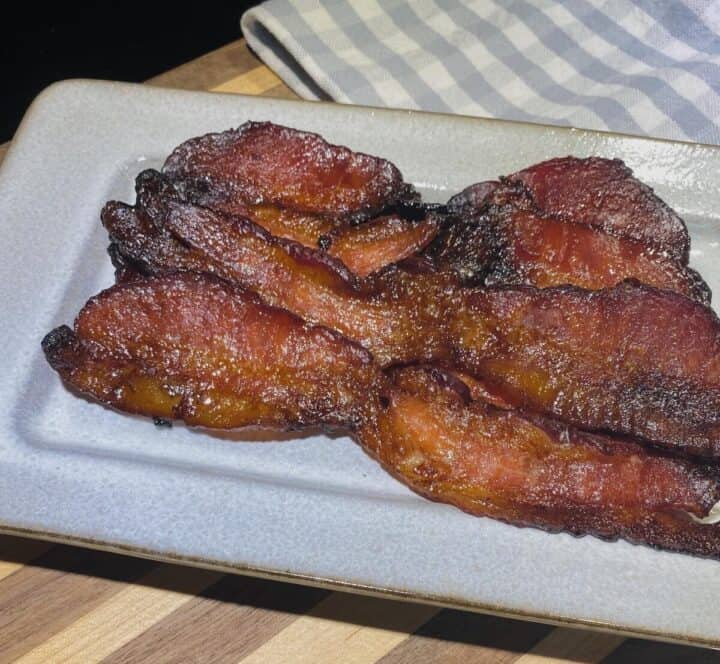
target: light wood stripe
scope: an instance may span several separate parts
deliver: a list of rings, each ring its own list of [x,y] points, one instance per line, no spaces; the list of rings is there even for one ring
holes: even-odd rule
[[[171,70],[162,73],[146,81],[153,85],[178,89],[201,90],[207,90],[226,81],[242,73],[261,65],[260,61],[250,51],[243,40],[239,39],[194,60],[185,63]]]
[[[27,563],[45,553],[54,545],[52,544],[35,540],[5,536],[1,536],[3,541],[0,544],[0,581],[22,568]]]
[[[623,636],[565,628],[556,628],[528,652],[517,659],[514,664],[560,664],[570,662],[583,662],[583,664],[593,664],[601,662],[625,640]]]
[[[157,565],[143,560],[123,557],[116,554],[97,552],[59,544],[0,582],[0,664],[11,662],[29,652],[105,602],[124,588],[126,583],[135,581]]]
[[[267,91],[266,96],[276,98],[295,100],[301,99],[300,97],[286,85],[282,83],[271,88]]]
[[[242,659],[243,664],[278,664],[287,662],[320,664],[341,661],[347,664],[367,664],[375,662],[407,638],[412,632],[438,612],[438,608],[366,597],[348,595],[344,593],[333,593],[307,614],[299,618],[247,657]]]
[[[211,90],[215,92],[240,93],[245,94],[260,95],[283,83],[281,79],[271,70],[264,66],[259,66],[245,73],[235,77],[219,85],[212,87]]]
[[[101,660],[169,614],[190,600],[193,594],[198,593],[221,578],[222,574],[179,567],[164,565],[151,571],[135,584],[131,584],[54,636],[27,653],[17,661],[26,664],[65,663],[90,664]]]
[[[298,616],[308,612],[330,593],[326,590],[242,576],[228,575],[106,658],[102,664],[124,664],[140,662],[209,662],[220,664],[230,664],[251,653],[293,622]]]

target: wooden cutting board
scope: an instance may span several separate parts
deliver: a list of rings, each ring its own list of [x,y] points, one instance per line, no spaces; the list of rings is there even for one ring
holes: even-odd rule
[[[568,662],[628,664],[637,661],[660,662],[717,662],[715,653],[690,647],[662,644],[595,632],[548,626],[498,617],[304,587],[286,583],[218,573],[9,536],[0,536],[0,662],[207,662],[238,662],[271,664],[275,662],[420,663],[431,662],[545,664]],[[290,98],[297,96],[250,52],[243,40],[239,40],[147,82],[158,86]],[[8,147],[0,145],[0,161]]]

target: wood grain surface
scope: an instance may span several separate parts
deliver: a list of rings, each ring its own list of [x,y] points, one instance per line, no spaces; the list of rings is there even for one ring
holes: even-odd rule
[[[570,629],[391,600],[378,599],[241,576],[223,574],[10,536],[0,536],[0,662],[110,662],[114,664],[142,662],[238,662],[272,664],[278,662],[329,662],[401,664],[439,662],[511,664],[551,664],[561,662],[624,664],[639,662],[720,662],[719,653],[680,645],[670,645],[583,630]],[[291,98],[295,95],[239,40],[149,81],[152,85]],[[7,146],[0,146],[1,161]]]

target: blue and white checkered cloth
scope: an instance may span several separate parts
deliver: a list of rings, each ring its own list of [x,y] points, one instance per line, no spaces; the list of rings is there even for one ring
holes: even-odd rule
[[[607,130],[710,143],[720,143],[720,2],[716,0],[653,1],[649,0],[367,0],[352,2],[337,0],[270,0],[242,15],[242,28],[247,41],[263,61],[302,97],[376,106],[419,109]]]

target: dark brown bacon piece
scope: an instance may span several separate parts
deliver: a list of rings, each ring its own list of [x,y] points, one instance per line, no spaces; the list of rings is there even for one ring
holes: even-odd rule
[[[422,361],[440,362],[481,379],[507,403],[554,415],[579,427],[626,433],[695,455],[720,456],[720,322],[711,310],[679,295],[632,282],[596,292],[570,287],[539,289],[529,287],[461,289],[452,274],[392,268],[373,278],[358,280],[332,260],[293,243],[271,237],[246,220],[230,219],[210,210],[170,201],[164,219],[163,233],[169,233],[185,251],[182,262],[173,262],[173,254],[153,250],[153,237],[144,240],[149,248],[136,253],[131,242],[127,253],[123,237],[109,217],[104,220],[121,251],[154,274],[187,268],[188,255],[195,261],[190,269],[215,273],[259,294],[269,304],[287,309],[313,323],[330,327],[368,348],[381,365]],[[135,229],[131,234],[136,241],[143,231]]]
[[[434,213],[418,208],[403,211],[410,219],[395,213],[379,217],[360,224],[341,223],[320,217],[269,206],[253,206],[252,214],[239,215],[254,222],[272,236],[283,239],[289,239],[312,249],[318,249],[342,262],[355,275],[363,277],[414,255],[427,245],[437,233],[440,221]],[[133,206],[113,200],[106,204],[101,215],[105,225],[124,237],[126,245],[133,245],[132,254],[143,250],[139,246],[149,234],[157,238],[155,246],[146,250],[162,253],[167,250],[167,242],[171,242],[171,236],[163,227],[168,201],[185,201],[182,189],[171,182],[169,178],[154,170],[145,170],[136,179],[137,203]],[[222,207],[208,208],[219,214],[224,214]],[[178,254],[187,254],[186,248],[177,247]]]
[[[213,273],[258,293],[269,304],[288,309],[310,321],[333,328],[368,347],[381,364],[441,356],[436,337],[425,338],[417,332],[431,327],[445,298],[444,293],[453,282],[453,276],[418,270],[412,272],[390,268],[376,277],[359,280],[341,263],[322,253],[270,235],[248,220],[227,217],[209,209],[164,199],[165,210],[149,225],[142,224],[140,215],[133,215],[121,204],[108,204],[103,211],[103,222],[120,253],[139,267],[143,273],[157,275],[180,270]],[[168,243],[176,248],[178,260],[174,260],[174,251],[165,251]]]
[[[400,171],[388,161],[328,143],[319,135],[269,123],[247,122],[239,128],[190,139],[176,148],[166,161],[163,170],[182,191],[186,199],[197,204],[253,218],[251,207],[267,206],[334,219],[352,218],[356,221],[372,217],[388,207],[403,202],[418,199],[411,185],[404,183]]]
[[[375,221],[371,227],[352,228],[357,223],[368,219],[394,206],[418,201],[419,197],[412,187],[404,182],[397,168],[385,160],[329,144],[318,135],[268,123],[248,122],[237,129],[192,139],[177,147],[165,163],[164,170],[183,200],[224,213],[249,219],[275,236],[291,240],[316,249],[324,238],[336,235],[345,264],[352,270],[364,275],[398,261],[419,250],[430,240],[432,223],[414,225],[405,219],[401,235],[399,225],[388,218]],[[352,253],[343,244],[357,244]]]
[[[275,237],[291,240],[312,249],[323,248],[328,254],[340,259],[354,274],[364,277],[388,265],[399,262],[421,251],[436,236],[439,224],[434,215],[428,214],[420,219],[408,219],[394,213],[374,218],[359,224],[350,222],[341,216],[332,218],[293,210],[268,204],[248,205],[237,201],[233,203],[219,203],[205,197],[192,196],[193,202],[223,213],[249,219]],[[175,189],[178,196],[183,187]]]
[[[391,264],[397,263],[418,253],[431,242],[437,233],[439,224],[435,216],[430,212],[425,218],[419,221],[407,220],[395,214],[378,218],[356,226],[346,226],[322,238],[320,242],[327,254],[339,260],[354,274],[361,278],[366,277]]]
[[[568,222],[517,206],[510,205],[492,209],[475,221],[482,231],[486,259],[484,283],[489,285],[502,284],[527,284],[542,288],[570,284],[593,290],[611,287],[629,278],[633,278],[655,287],[674,291],[706,304],[710,302],[710,289],[695,271],[662,254],[652,253],[637,241],[611,235],[588,226]]]
[[[528,287],[490,288],[469,293],[455,318],[456,330],[452,335],[456,365],[472,375],[484,377],[507,402],[539,412],[547,413],[586,429],[606,430],[633,435],[688,454],[720,457],[720,322],[713,311],[680,295],[629,281],[610,289],[591,291],[570,287],[539,289]]]
[[[252,205],[238,204],[217,204],[199,197],[194,197],[194,202],[225,213],[250,219],[274,236],[289,239],[309,247],[318,248],[321,238],[331,233],[338,228],[345,228],[348,224],[341,219],[331,218],[304,212],[299,212],[269,204]]]
[[[711,294],[707,285],[695,271],[688,267],[685,259],[679,261],[671,251],[660,250],[655,244],[632,238],[633,234],[603,226],[589,218],[588,205],[570,197],[561,210],[553,195],[546,192],[538,201],[519,176],[534,172],[533,167],[499,182],[482,182],[471,186],[448,201],[449,215],[427,253],[439,268],[456,270],[468,284],[525,284],[543,288],[567,284],[597,290],[615,285],[630,277],[656,287],[675,291],[703,303],[709,303]],[[573,168],[578,185],[588,185],[581,179],[589,174],[589,164],[600,163],[595,170],[625,168],[618,161],[566,159],[548,162],[569,171]],[[613,195],[595,192],[603,206],[621,195],[628,195],[627,205],[632,208],[634,198],[626,190],[640,184],[630,176],[617,182],[604,182]],[[547,204],[551,211],[543,210],[541,204]],[[560,186],[559,180],[552,180],[553,186]]]
[[[709,556],[720,557],[720,527],[696,523],[691,517],[704,518],[720,497],[717,475],[707,467],[667,457],[636,444],[574,431],[554,422],[469,401],[469,391],[462,382],[435,369],[409,368],[385,377],[364,350],[329,330],[311,326],[294,316],[260,303],[256,298],[228,284],[204,275],[175,275],[117,285],[89,301],[76,320],[74,331],[64,326],[51,332],[42,343],[49,362],[72,387],[102,402],[128,412],[184,420],[190,424],[222,429],[258,425],[279,427],[344,426],[385,468],[418,492],[477,514],[523,525],[634,541]]]
[[[183,420],[190,424],[218,428],[232,428],[253,425],[292,427],[308,424],[348,425],[357,421],[379,377],[369,352],[328,329],[309,325],[288,312],[263,305],[254,295],[206,275],[182,274],[116,285],[90,300],[79,314],[73,330],[60,326],[44,339],[43,346],[49,362],[74,388],[122,411]]]
[[[635,178],[631,170],[620,160],[595,157],[579,158],[569,156],[549,160],[535,165],[509,176],[508,181],[523,184],[531,194],[535,204],[540,210],[569,221],[600,229],[613,235],[637,241],[650,250],[664,255],[682,264],[687,265],[690,244],[688,232],[683,220],[656,195],[652,189]]]
[[[668,549],[718,557],[720,553],[720,525],[697,524],[690,515],[703,518],[720,497],[716,470],[663,456],[636,443],[576,431],[547,419],[501,410],[480,401],[468,402],[465,390],[458,390],[434,369],[411,368],[394,372],[391,385],[384,390],[386,407],[358,433],[362,443],[388,471],[420,493],[432,499],[450,503],[470,513],[499,519],[513,524],[581,534],[589,533],[608,539],[622,538]]]

